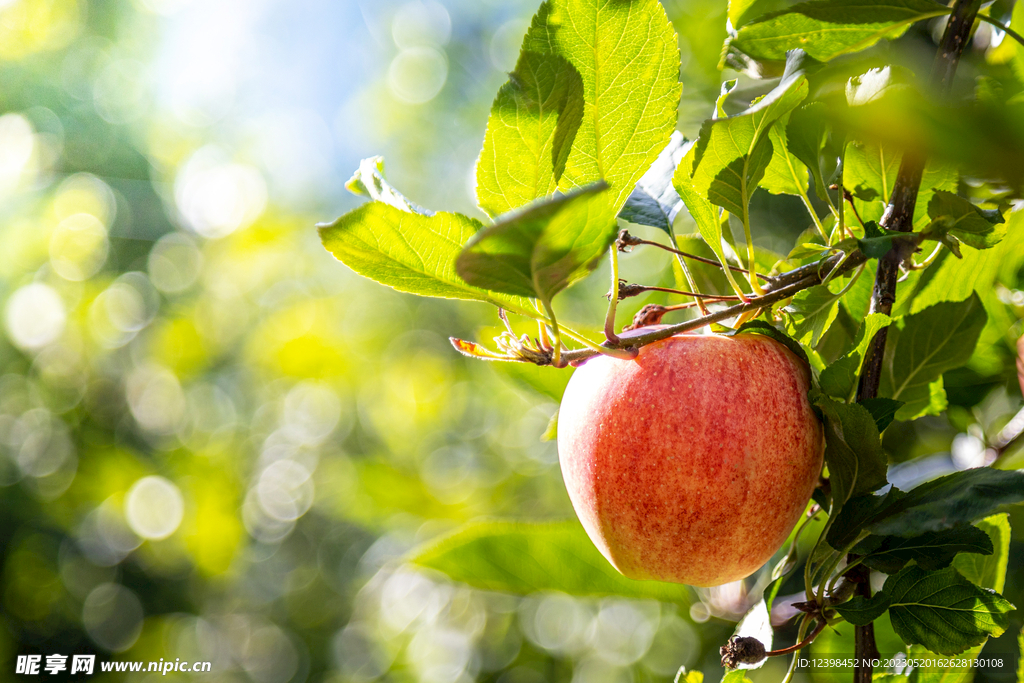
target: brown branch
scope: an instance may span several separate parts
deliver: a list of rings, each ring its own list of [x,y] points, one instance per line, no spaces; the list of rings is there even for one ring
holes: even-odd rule
[[[933,67],[933,82],[939,92],[946,95],[949,91],[963,51],[969,39],[982,0],[955,0]],[[881,227],[907,233],[912,230],[914,213],[925,163],[923,156],[908,150],[904,154],[889,203],[881,220]],[[912,253],[909,241],[894,239],[892,249],[879,261],[869,312],[890,314],[894,303],[900,266]],[[857,400],[876,397],[880,382],[888,329],[883,327],[873,338],[866,353],[857,393]],[[872,622],[855,628],[855,660],[854,683],[871,683],[873,676],[872,662],[878,655]],[[872,594],[866,571],[860,566],[850,572],[851,577],[858,571],[864,574],[857,586],[857,594],[868,599]]]
[[[964,48],[968,42],[981,0],[956,0],[933,66],[933,84],[942,93],[948,93]],[[908,151],[904,154],[887,208],[881,220],[881,227],[908,233],[913,228],[913,218],[925,161],[920,155]],[[869,312],[890,314],[894,303],[900,264],[912,253],[908,243],[901,240],[893,242],[893,248],[879,262]],[[880,380],[888,327],[877,332],[867,350],[858,389],[858,400],[876,397]]]
[[[804,266],[784,274],[765,287],[765,294],[754,298],[747,302],[734,305],[691,320],[621,339],[616,345],[606,341],[600,346],[610,349],[635,349],[666,338],[738,316],[746,312],[756,311],[793,296],[804,289],[820,284],[828,276],[842,274],[864,263],[867,259],[859,250],[845,257],[841,254],[834,255],[815,263]],[[561,359],[564,364],[576,364],[597,354],[596,350],[585,348],[561,352]],[[531,360],[542,365],[551,364],[551,358]]]

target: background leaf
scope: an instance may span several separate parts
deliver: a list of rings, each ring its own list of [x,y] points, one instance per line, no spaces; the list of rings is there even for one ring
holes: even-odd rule
[[[929,572],[913,564],[887,580],[883,589],[890,599],[889,615],[894,629],[907,645],[917,643],[936,653],[947,655],[960,654],[970,647],[981,643],[990,635],[1002,635],[1009,622],[1008,614],[1015,607],[998,594],[983,590],[966,579],[953,567],[938,571]]]
[[[500,88],[492,105],[482,151],[476,167],[477,199],[481,208],[492,217],[521,206],[533,200],[553,193],[557,188],[584,112],[582,79],[576,68],[561,56],[523,50],[508,81]]]
[[[505,215],[499,221],[475,234],[465,246],[455,262],[458,274],[471,284],[489,290],[550,301],[553,296],[591,272],[614,239],[617,227],[613,215],[608,212],[606,194],[610,188],[603,182],[537,201],[519,211]]]
[[[608,3],[601,0],[550,0],[543,4],[534,18],[522,50],[561,57],[573,65],[582,76],[584,112],[558,186],[561,190],[582,187],[601,180],[608,182],[613,188],[609,200],[614,212],[618,211],[637,183],[665,146],[676,124],[680,95],[678,38],[660,3],[654,0]]]
[[[785,10],[765,16],[741,28],[729,44],[733,48],[756,59],[783,60],[790,49],[801,48],[818,61],[826,61],[839,55],[865,49],[881,39],[898,37],[914,22],[949,13],[945,8],[928,0],[870,0],[854,3],[843,0],[819,0],[795,5]]]
[[[480,589],[522,594],[545,590],[554,590],[574,595],[598,596],[614,595],[687,604],[691,601],[689,588],[676,584],[628,579],[615,570],[593,545],[577,520],[561,522],[540,522],[486,521],[467,524],[453,533],[414,551],[409,561],[417,565],[439,571],[453,579]]]

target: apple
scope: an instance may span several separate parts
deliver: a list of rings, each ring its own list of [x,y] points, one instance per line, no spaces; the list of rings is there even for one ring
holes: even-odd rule
[[[804,511],[821,472],[824,446],[822,427],[807,398],[811,375],[805,362],[780,343],[763,335],[742,333],[733,336],[682,334],[643,347],[632,361],[597,355],[580,366],[571,377],[562,399],[558,418],[557,443],[563,478],[576,513],[597,548],[625,577],[658,580],[708,587],[750,576],[781,547]]]

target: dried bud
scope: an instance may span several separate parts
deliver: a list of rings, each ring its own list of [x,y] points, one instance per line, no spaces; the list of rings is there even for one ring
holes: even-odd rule
[[[663,316],[668,312],[667,308],[663,306],[655,304],[647,304],[638,311],[630,325],[624,328],[624,331],[636,329],[648,326],[660,324]]]
[[[735,669],[741,664],[757,664],[766,658],[766,651],[764,646],[757,638],[749,637],[732,636],[720,649],[722,663],[726,668]]]

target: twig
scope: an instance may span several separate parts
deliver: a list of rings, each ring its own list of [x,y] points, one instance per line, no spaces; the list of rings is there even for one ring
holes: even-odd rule
[[[803,290],[821,283],[833,271],[845,272],[866,262],[866,258],[859,250],[844,258],[834,255],[823,260],[791,271],[767,286],[763,295],[691,320],[623,339],[616,346],[606,342],[600,345],[605,348],[638,348],[666,338],[738,316],[749,311],[755,311],[791,297]],[[597,352],[591,349],[575,349],[561,353],[563,363],[575,364],[594,356]],[[788,283],[783,286],[777,284],[784,281]]]
[[[707,294],[656,286],[648,286],[625,282],[620,279],[611,292],[605,295],[609,300],[616,295],[619,300],[633,297],[649,291],[655,291],[692,297],[698,300],[702,299],[709,302],[722,301],[739,301],[740,297],[733,295],[727,295]]]
[[[795,652],[811,644],[816,637],[821,633],[827,623],[823,617],[819,617],[817,625],[811,633],[803,640],[793,645],[788,647],[770,651],[765,653],[766,657],[777,656],[781,656]]]
[[[643,245],[653,246],[683,257],[713,266],[721,269],[722,265],[716,260],[688,253],[661,243],[636,237],[632,235],[625,230],[622,230],[616,243],[620,251],[625,251],[625,247]],[[735,272],[740,272],[749,275],[750,270],[729,264],[728,268]],[[755,273],[756,276],[767,282],[775,281],[775,277],[759,273]]]
[[[933,67],[933,81],[940,92],[948,93],[964,48],[968,41],[982,0],[955,0]],[[914,212],[924,168],[924,158],[907,150],[904,154],[890,200],[881,221],[882,228],[904,232],[912,231]],[[909,246],[906,240],[894,240],[892,248],[879,262],[869,312],[890,314],[894,303],[900,264],[910,256],[916,246]],[[888,328],[883,326],[873,337],[866,353],[857,393],[858,400],[877,397],[880,381]],[[854,683],[871,683],[873,676],[872,662],[878,655],[872,622],[855,628],[855,660]],[[857,584],[857,594],[866,598],[872,597],[868,573],[863,565],[859,565],[846,574],[851,578],[863,578]]]

